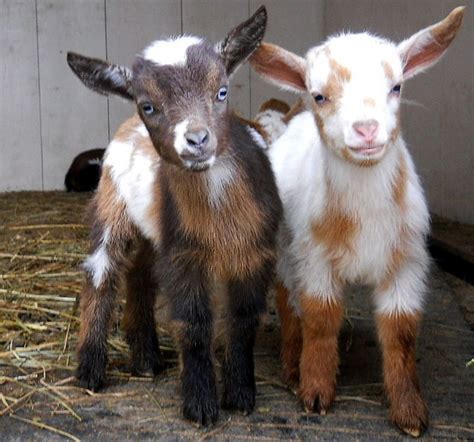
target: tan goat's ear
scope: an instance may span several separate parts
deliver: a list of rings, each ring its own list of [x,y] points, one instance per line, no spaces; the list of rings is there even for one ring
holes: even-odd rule
[[[305,59],[294,54],[276,45],[266,43],[262,43],[250,58],[251,65],[255,71],[268,81],[277,85],[284,89],[296,92],[301,92],[306,90],[305,80],[306,72],[306,63]]]
[[[443,20],[418,32],[398,45],[398,49],[402,62],[404,79],[407,79],[427,69],[436,63],[446,51],[454,39],[462,23],[465,7],[457,7]]]

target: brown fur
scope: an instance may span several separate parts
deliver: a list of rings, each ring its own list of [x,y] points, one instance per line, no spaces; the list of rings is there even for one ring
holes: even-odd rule
[[[371,107],[375,107],[376,103],[374,99],[370,97],[365,97],[367,98],[364,98],[363,102],[366,106]]]
[[[303,340],[302,353],[300,363],[300,397],[306,410],[317,410],[324,415],[334,400],[336,391],[336,375],[339,363],[338,346],[338,333],[342,322],[343,314],[342,304],[336,300],[330,303],[302,293],[300,298],[301,316],[301,324]]]
[[[281,336],[282,342],[281,355],[284,381],[292,387],[297,385],[299,380],[299,364],[302,347],[302,340],[300,319],[296,315],[293,309],[289,304],[289,290],[280,282],[275,283],[276,297],[276,301],[281,323]]]
[[[379,338],[382,345],[383,353],[384,378],[385,388],[391,404],[391,411],[390,416],[393,423],[410,434],[419,435],[428,422],[428,415],[426,406],[421,396],[416,370],[416,351],[415,353],[417,330],[420,319],[419,315],[398,314],[389,316],[380,314],[376,316]],[[420,420],[423,427],[419,427]]]
[[[262,213],[253,198],[248,184],[238,172],[233,183],[227,189],[227,193],[218,209],[212,207],[208,200],[207,182],[203,179],[203,175],[174,170],[169,173],[168,168],[162,167],[170,184],[169,188],[177,204],[183,229],[189,237],[193,238],[203,245],[204,249],[195,251],[195,256],[209,272],[225,279],[230,277],[243,278],[260,268],[264,261],[273,258],[274,253],[270,250],[257,250],[254,244],[266,222]],[[186,174],[185,179],[181,176],[182,172]]]
[[[382,66],[386,77],[392,82],[393,82],[395,78],[393,70],[389,63],[385,61],[382,61]]]
[[[273,98],[264,102],[260,107],[258,112],[260,113],[265,111],[268,110],[273,110],[280,113],[285,114],[289,112],[290,110],[290,106],[285,102],[281,100],[274,98]]]

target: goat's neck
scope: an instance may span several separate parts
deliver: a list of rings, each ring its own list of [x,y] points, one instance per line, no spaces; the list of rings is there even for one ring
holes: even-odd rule
[[[386,155],[379,163],[372,166],[359,166],[349,162],[335,155],[326,146],[322,146],[323,172],[327,189],[344,207],[351,208],[355,210],[369,208],[377,210],[391,204],[396,178],[403,160],[402,141],[397,139],[395,142],[388,145]]]

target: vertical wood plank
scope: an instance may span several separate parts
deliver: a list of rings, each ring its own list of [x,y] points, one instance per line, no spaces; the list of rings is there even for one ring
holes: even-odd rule
[[[30,0],[0,0],[0,160],[0,191],[29,189],[34,190],[42,190],[40,123],[36,25],[35,2]]]
[[[106,0],[107,40],[107,58],[116,63],[131,66],[135,55],[141,51],[152,41],[181,33],[181,6],[180,1],[172,0]],[[134,105],[116,98],[110,98],[109,107],[110,134],[112,137],[119,125],[135,111]]]
[[[105,58],[105,31],[104,0],[65,1],[61,0],[38,0],[38,33],[41,88],[41,108],[43,143],[44,190],[64,188],[64,176],[74,156],[79,152],[97,147],[104,147],[108,140],[108,129],[107,100],[86,88],[75,76],[66,64],[66,52],[71,50],[93,57]]]
[[[183,33],[206,37],[212,42],[216,43],[223,39],[228,33],[232,29],[241,22],[248,18],[248,0],[183,0]],[[230,94],[230,106],[243,116],[248,117],[250,109],[249,68],[245,63],[236,73],[232,78]]]
[[[309,48],[321,42],[324,37],[324,0],[268,0],[264,2],[267,8],[268,16],[268,23],[264,41],[279,45],[303,57]],[[283,99],[291,105],[298,98],[295,94],[281,91],[276,87],[265,82],[251,69],[251,116],[255,116],[261,104],[272,97]],[[250,10],[254,11],[261,4],[261,0],[250,0]]]

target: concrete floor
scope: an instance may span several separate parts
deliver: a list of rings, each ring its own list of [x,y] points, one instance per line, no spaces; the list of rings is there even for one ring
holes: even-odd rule
[[[256,350],[257,403],[253,415],[247,416],[222,411],[217,425],[208,429],[198,429],[181,419],[175,354],[172,348],[165,354],[173,363],[172,368],[154,380],[147,378],[130,379],[123,358],[112,352],[109,368],[120,376],[109,376],[109,386],[93,397],[75,386],[72,378],[61,391],[68,403],[82,420],[75,419],[62,405],[42,394],[34,394],[12,415],[1,415],[4,405],[0,405],[0,441],[50,440],[68,440],[65,436],[34,426],[31,421],[52,426],[80,440],[198,440],[279,440],[283,439],[308,440],[390,440],[404,437],[387,420],[388,410],[383,398],[381,379],[381,360],[370,309],[370,295],[363,289],[354,289],[347,292],[347,319],[340,341],[341,363],[337,400],[329,413],[323,417],[304,413],[296,397],[281,384],[279,354],[279,325],[271,299],[268,318],[260,331]],[[474,355],[474,317],[472,307],[474,287],[433,266],[425,316],[419,341],[418,362],[420,380],[430,411],[430,425],[424,439],[474,439],[474,367],[469,368],[465,365]],[[33,212],[25,198],[11,203],[5,198],[0,206],[5,208],[5,217],[18,223],[35,222],[42,212],[46,221],[51,218],[49,210],[60,207],[65,216],[64,223],[77,223],[78,205],[82,206],[86,199],[64,194],[55,196],[42,193],[43,197],[28,196],[40,205]],[[0,393],[11,398],[18,398],[26,392],[13,382],[2,382],[1,375],[13,377],[22,374],[9,363],[0,361]],[[59,369],[45,373],[48,385],[71,377],[73,372]],[[472,300],[460,309],[461,300]],[[13,230],[12,241],[17,239],[18,230]],[[0,273],[10,271],[7,264]],[[71,355],[71,367],[76,363]],[[30,419],[29,423],[17,419]],[[31,221],[30,212],[36,217]],[[41,385],[38,378],[35,385]]]

